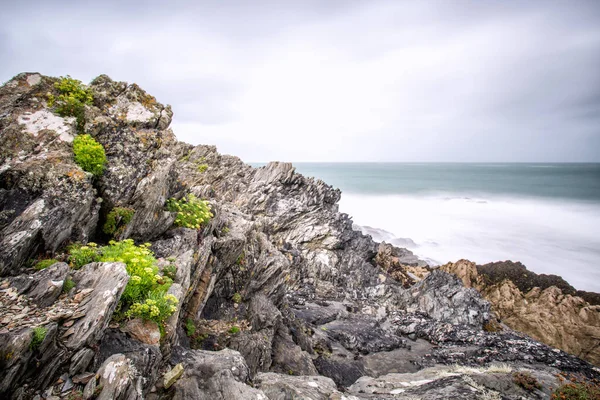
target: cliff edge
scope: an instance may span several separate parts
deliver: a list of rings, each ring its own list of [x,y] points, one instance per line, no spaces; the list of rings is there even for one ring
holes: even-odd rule
[[[125,399],[356,399],[547,398],[565,382],[562,374],[572,373],[582,380],[599,379],[600,373],[591,364],[510,329],[485,330],[495,319],[488,301],[453,274],[424,267],[409,251],[376,242],[352,228],[351,218],[338,212],[339,191],[319,180],[298,175],[291,164],[275,162],[261,168],[251,168],[236,157],[219,154],[214,146],[193,146],[177,141],[169,127],[173,112],[135,84],[114,81],[103,75],[83,87],[65,88],[64,81],[34,73],[22,73],[0,87],[0,300],[0,397],[18,399],[40,398]],[[85,135],[107,162],[83,169],[86,160],[74,155],[74,145]],[[69,98],[75,89],[84,93],[77,104]],[[150,292],[161,296],[141,296],[147,278]],[[75,112],[56,107],[75,104]]]

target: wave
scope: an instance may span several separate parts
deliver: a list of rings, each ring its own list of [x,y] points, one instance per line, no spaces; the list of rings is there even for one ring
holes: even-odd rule
[[[366,195],[343,193],[339,210],[348,213],[364,232],[371,235],[376,241],[385,241],[409,249],[420,257],[436,264],[467,258],[480,264],[500,260],[522,261],[533,272],[560,275],[578,289],[600,292],[600,204],[536,198],[498,197],[465,194],[461,195],[438,193],[434,195]]]

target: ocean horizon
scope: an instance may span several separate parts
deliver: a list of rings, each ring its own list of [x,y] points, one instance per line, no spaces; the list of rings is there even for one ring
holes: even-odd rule
[[[434,266],[466,258],[480,264],[506,260],[519,261],[536,273],[555,274],[561,276],[577,289],[600,292],[600,163],[548,163],[406,162],[322,163],[292,162],[298,172],[306,176],[318,178],[342,191],[339,211],[349,214],[358,228],[378,241],[383,241],[407,248]],[[249,163],[255,167],[266,163]]]

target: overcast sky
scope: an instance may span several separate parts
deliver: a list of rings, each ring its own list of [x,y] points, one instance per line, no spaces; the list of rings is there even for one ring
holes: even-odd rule
[[[216,144],[221,152],[240,156],[244,161],[600,161],[600,1],[335,1],[117,1],[19,1],[0,6],[0,82],[22,71],[36,71],[53,76],[69,75],[87,82],[103,72],[117,80],[136,82],[161,102],[171,104],[175,113],[172,127],[179,139],[195,144]]]

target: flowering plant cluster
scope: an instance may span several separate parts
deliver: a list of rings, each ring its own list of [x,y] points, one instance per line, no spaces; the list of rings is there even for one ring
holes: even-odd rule
[[[166,293],[172,284],[172,279],[159,273],[156,259],[149,248],[150,244],[135,245],[134,241],[130,239],[120,241],[110,241],[108,246],[100,247],[91,242],[86,246],[73,246],[70,251],[70,262],[73,267],[78,268],[87,263],[95,261],[108,262],[121,262],[125,264],[127,272],[131,277],[121,297],[119,309],[123,311],[126,317],[138,317],[154,321],[161,324],[176,310],[178,301],[176,297]]]
[[[210,209],[210,206],[207,201],[196,198],[192,193],[180,200],[170,199],[167,202],[167,207],[169,211],[178,213],[174,222],[176,226],[194,229],[199,229],[203,223],[207,222],[213,215]]]

